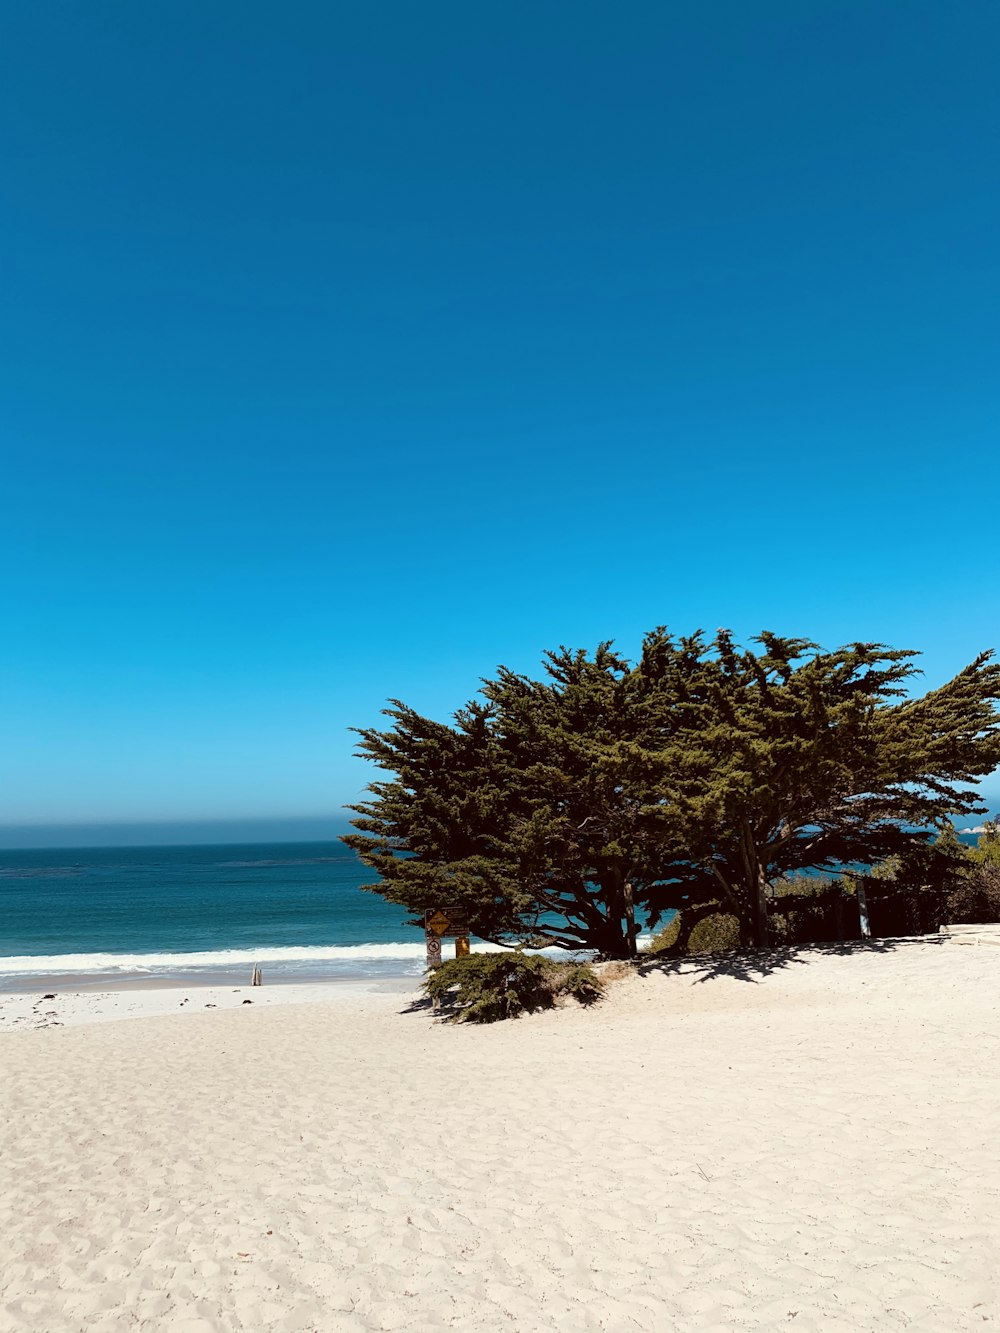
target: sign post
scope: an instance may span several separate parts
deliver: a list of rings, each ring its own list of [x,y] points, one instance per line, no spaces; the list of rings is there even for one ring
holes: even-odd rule
[[[859,881],[857,887],[857,898],[859,907],[860,925],[861,933],[862,937],[866,939],[871,938],[871,932],[866,893],[863,884]]]
[[[425,930],[426,950],[426,970],[432,970],[442,963],[442,951],[441,938],[429,930]]]
[[[426,909],[424,916],[427,968],[431,969],[440,965],[442,961],[442,938],[454,938],[456,942],[456,958],[468,956],[470,951],[468,922],[464,910],[454,907]]]

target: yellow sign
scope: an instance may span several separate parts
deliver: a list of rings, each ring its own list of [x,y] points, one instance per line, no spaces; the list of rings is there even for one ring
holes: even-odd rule
[[[446,906],[438,909],[426,909],[424,916],[425,930],[430,935],[440,937],[460,937],[469,935],[469,930],[467,914],[460,906]]]
[[[425,920],[426,927],[439,937],[443,936],[448,929],[450,923],[448,917],[439,910]]]

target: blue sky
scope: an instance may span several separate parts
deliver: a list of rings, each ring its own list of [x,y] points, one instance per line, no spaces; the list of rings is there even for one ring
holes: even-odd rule
[[[1000,559],[996,537],[1000,333],[998,8],[983,2],[545,4],[175,4],[8,6],[2,16],[0,402],[3,460],[1,825],[330,816],[368,780],[346,728],[372,723],[389,695],[445,717],[499,661],[531,671],[546,647],[612,638],[629,651],[653,624],[806,634],[828,645],[863,637],[921,649],[930,686],[1000,639]]]

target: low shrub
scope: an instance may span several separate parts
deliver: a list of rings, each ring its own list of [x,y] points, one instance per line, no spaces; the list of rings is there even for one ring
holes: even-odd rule
[[[602,995],[602,982],[589,965],[577,962],[556,962],[545,957],[513,951],[480,953],[447,961],[431,971],[422,986],[436,1004],[448,999],[452,1005],[446,1020],[487,1023],[517,1017],[524,1013],[553,1007],[560,998],[570,996],[585,1006],[594,1003]]]
[[[682,911],[678,911],[669,923],[653,936],[640,957],[678,957],[740,948],[740,936],[738,920],[735,916],[717,911],[710,912],[694,923],[686,937],[682,937],[683,919]]]
[[[651,938],[644,952],[650,955],[655,955],[673,950],[679,940],[681,925],[681,912],[676,912],[672,919]]]
[[[741,945],[739,922],[735,915],[723,913],[712,913],[696,924],[690,934],[687,950],[688,954],[712,953],[720,951],[738,949]]]
[[[826,876],[789,875],[775,881],[771,887],[772,900],[769,921],[770,942],[772,946],[786,946],[860,939],[860,921],[856,897],[850,882]]]
[[[1000,864],[993,864],[987,861],[980,864],[964,878],[960,884],[948,894],[944,915],[946,924],[990,924],[1000,922]]]

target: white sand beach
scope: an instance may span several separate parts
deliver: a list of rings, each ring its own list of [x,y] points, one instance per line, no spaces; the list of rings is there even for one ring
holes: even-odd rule
[[[145,991],[121,997],[1,997],[0,1329],[51,1333],[168,1330],[175,1333],[346,1333],[455,1330],[780,1330],[832,1333],[905,1329],[955,1331],[996,1327],[1000,1310],[1000,949],[902,940],[843,952],[812,948],[776,955],[769,970],[697,959],[618,984],[597,1010],[569,1008],[487,1028],[439,1025],[402,995],[326,987],[207,992]]]

